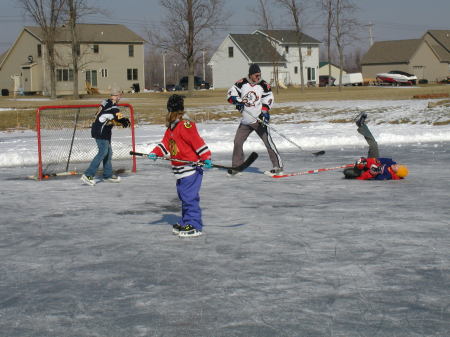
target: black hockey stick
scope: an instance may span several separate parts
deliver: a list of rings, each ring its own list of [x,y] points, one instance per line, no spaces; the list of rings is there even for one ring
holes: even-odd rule
[[[302,151],[307,152],[309,152],[305,150],[299,145],[284,135],[280,132],[274,127],[270,124],[263,121],[262,120],[251,115],[250,113],[246,112],[246,113],[252,117],[257,121],[268,128],[269,128],[283,138],[301,150]],[[317,152],[312,152],[311,154],[315,156],[324,155],[326,151],[322,150]]]
[[[252,152],[249,156],[242,164],[235,167],[232,167],[215,164],[213,162],[212,167],[217,168],[229,170],[231,169],[232,170],[240,172],[244,170],[250,166],[258,157],[258,155],[256,152]],[[196,162],[192,161],[162,157],[158,156],[157,159],[160,159],[169,161],[173,161],[190,164],[194,166],[204,166],[204,163],[199,161]],[[130,155],[143,156],[147,156],[147,154],[138,152],[130,151]]]

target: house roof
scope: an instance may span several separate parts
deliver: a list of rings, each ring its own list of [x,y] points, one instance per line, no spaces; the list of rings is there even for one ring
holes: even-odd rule
[[[321,67],[326,66],[330,63],[325,61],[320,61],[322,62],[319,62],[319,68],[323,68]],[[339,68],[339,66],[335,64],[331,63],[330,64],[333,66]]]
[[[276,40],[281,44],[298,44],[298,33],[293,30],[259,30],[254,33],[259,32],[268,36]],[[306,34],[301,33],[301,39],[302,43],[309,44],[320,44],[321,42]]]
[[[0,54],[0,66],[3,60],[6,56],[7,55],[9,50],[5,51],[4,53]]]
[[[91,43],[95,42],[100,43],[143,43],[145,40],[123,25],[117,24],[77,24],[77,29],[79,41],[82,43]],[[56,42],[59,43],[67,43],[71,41],[71,34],[68,26],[63,26],[57,29]],[[41,27],[27,26],[24,28],[38,39],[44,41]]]
[[[450,30],[430,30],[425,34],[429,34],[434,40],[428,42],[430,46],[436,54],[440,61],[446,62],[450,62]]]
[[[230,34],[229,36],[249,59],[249,61],[257,63],[261,63],[286,62],[286,59],[276,51],[276,50],[267,39],[263,36],[259,34]]]
[[[421,39],[412,39],[410,40],[399,40],[385,41],[375,42],[363,57],[361,63],[361,64],[366,65],[370,64],[391,63],[408,63],[411,58],[420,45],[424,41]]]

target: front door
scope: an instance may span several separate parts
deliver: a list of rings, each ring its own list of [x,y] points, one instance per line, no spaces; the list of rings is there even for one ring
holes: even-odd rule
[[[91,86],[91,87],[96,88],[98,84],[97,83],[97,70],[87,70],[86,73],[86,82],[89,82]]]

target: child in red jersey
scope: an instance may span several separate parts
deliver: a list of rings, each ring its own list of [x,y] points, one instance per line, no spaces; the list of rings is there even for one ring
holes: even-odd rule
[[[182,215],[180,220],[177,224],[173,225],[173,233],[181,237],[195,237],[201,235],[203,226],[201,215],[199,190],[200,192],[203,174],[203,170],[201,166],[193,166],[176,160],[176,159],[196,162],[201,161],[204,168],[212,168],[211,153],[208,147],[198,133],[195,123],[188,120],[183,120],[184,110],[184,97],[176,94],[169,97],[167,104],[168,112],[166,118],[166,123],[167,129],[162,140],[152,151],[148,156],[151,159],[156,160],[158,156],[163,156],[172,159],[172,169],[177,180],[176,184],[178,196],[182,203]]]
[[[368,157],[362,157],[356,162],[354,167],[344,169],[345,178],[349,179],[368,180],[397,180],[402,179],[408,175],[408,170],[406,166],[398,164],[390,158],[380,158],[379,155],[378,144],[365,123],[365,119],[367,118],[367,114],[361,113],[356,121],[356,125],[358,126],[358,132],[364,136],[369,146]]]

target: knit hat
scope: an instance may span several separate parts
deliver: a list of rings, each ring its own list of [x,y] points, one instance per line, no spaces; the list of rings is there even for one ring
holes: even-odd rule
[[[261,73],[261,72],[260,68],[258,64],[254,63],[255,64],[251,64],[249,68],[249,76],[254,74],[257,73]]]
[[[184,111],[184,96],[175,94],[169,97],[167,104],[167,110],[170,112],[176,112],[176,111],[180,112]]]
[[[408,168],[406,166],[402,165],[398,165],[397,171],[396,173],[398,177],[403,178],[407,176],[409,172]]]

